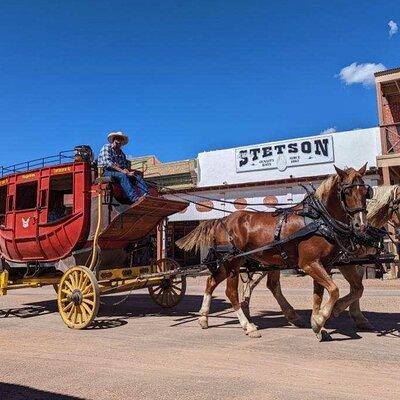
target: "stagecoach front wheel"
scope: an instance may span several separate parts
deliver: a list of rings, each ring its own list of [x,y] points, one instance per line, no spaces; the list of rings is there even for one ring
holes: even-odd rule
[[[84,329],[92,323],[98,312],[100,301],[100,290],[95,276],[91,270],[83,266],[74,266],[66,271],[62,277],[58,287],[58,308],[62,319],[67,326],[74,329]]]
[[[186,290],[186,277],[177,275],[170,274],[172,275],[165,274],[160,283],[154,286],[150,286],[148,289],[151,297],[154,302],[164,308],[171,308],[176,306],[182,299]],[[156,261],[152,266],[152,272],[157,273],[162,273],[175,270],[180,267],[177,262],[171,259],[165,258]]]

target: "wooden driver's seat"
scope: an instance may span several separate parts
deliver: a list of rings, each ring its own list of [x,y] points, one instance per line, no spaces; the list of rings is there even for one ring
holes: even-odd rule
[[[98,185],[98,183],[107,184],[106,190],[109,194],[106,198],[106,202],[111,204],[113,199],[113,198],[122,204],[130,204],[130,202],[126,196],[125,192],[120,184],[116,180],[115,178],[108,176],[102,176],[101,178],[97,177],[95,181]],[[158,197],[158,192],[155,188],[151,187],[150,188],[149,194],[154,197]]]

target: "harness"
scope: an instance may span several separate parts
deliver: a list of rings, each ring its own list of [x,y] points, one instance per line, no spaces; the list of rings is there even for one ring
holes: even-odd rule
[[[216,273],[221,265],[226,261],[238,258],[245,258],[247,270],[252,272],[275,269],[280,269],[279,266],[264,265],[254,257],[264,252],[274,250],[278,252],[288,268],[292,268],[297,265],[287,252],[287,244],[315,235],[325,238],[329,242],[336,246],[339,250],[329,264],[339,259],[344,262],[348,261],[350,256],[356,254],[360,246],[383,248],[383,238],[386,232],[380,229],[368,227],[365,234],[360,234],[353,230],[351,226],[333,218],[319,199],[312,193],[308,193],[307,197],[300,203],[293,207],[276,211],[279,216],[274,232],[273,242],[257,248],[242,252],[235,244],[234,238],[228,229],[224,221],[220,220],[221,227],[225,230],[229,241],[228,245],[216,245],[214,237],[214,244],[210,249],[208,254],[203,261],[212,274]],[[304,227],[283,238],[281,237],[283,227],[286,223],[290,214],[301,215],[304,219]],[[346,211],[358,212],[347,208]],[[346,189],[353,185],[347,185]]]

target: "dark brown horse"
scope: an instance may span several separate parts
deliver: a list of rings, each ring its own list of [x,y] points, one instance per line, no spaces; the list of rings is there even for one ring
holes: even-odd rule
[[[282,223],[279,214],[267,212],[263,213],[244,211],[235,212],[221,219],[203,222],[194,230],[175,244],[187,251],[195,248],[208,247],[215,245],[226,245],[233,242],[234,246],[241,251],[253,250],[274,242],[277,224],[281,222],[280,237],[285,238],[305,228],[305,218],[295,208]],[[330,317],[335,304],[339,297],[339,290],[325,268],[338,252],[337,244],[316,233],[303,237],[297,238],[285,244],[284,255],[281,249],[276,248],[256,253],[252,257],[265,265],[285,267],[289,264],[285,257],[289,257],[291,265],[297,265],[314,279],[313,309],[311,319],[312,329],[320,340],[330,340],[329,334],[324,330],[325,321]],[[317,190],[318,195],[328,214],[337,221],[352,225],[354,230],[366,230],[366,199],[368,190],[362,178],[366,170],[366,164],[358,171],[352,168],[344,170],[335,167],[337,173],[323,182]],[[208,278],[202,306],[200,310],[199,322],[202,328],[207,328],[212,293],[220,282],[227,279],[226,294],[237,314],[240,324],[250,337],[260,337],[256,326],[250,322],[241,308],[238,296],[239,269],[247,262],[244,258],[238,257],[225,262],[216,272]],[[322,296],[320,288],[327,290],[329,295],[327,302],[322,306]]]

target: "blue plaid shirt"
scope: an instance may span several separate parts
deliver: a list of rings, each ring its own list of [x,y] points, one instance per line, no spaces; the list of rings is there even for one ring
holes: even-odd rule
[[[111,168],[113,164],[117,165],[121,168],[126,169],[130,168],[130,164],[126,158],[125,154],[121,151],[120,155],[116,153],[111,144],[108,143],[103,146],[100,152],[98,159],[98,165],[107,168]]]

